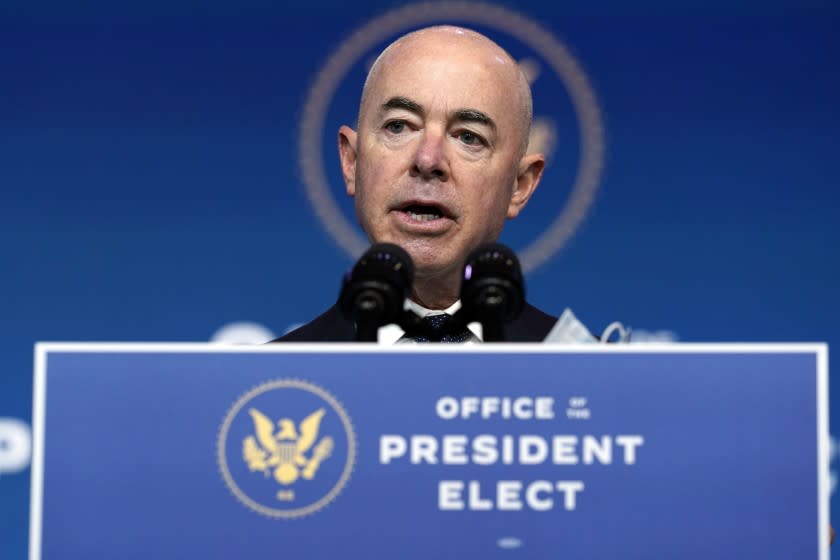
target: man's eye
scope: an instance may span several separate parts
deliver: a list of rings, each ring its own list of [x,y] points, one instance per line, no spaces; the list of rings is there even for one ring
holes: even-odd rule
[[[385,129],[389,132],[396,134],[402,133],[405,130],[406,124],[404,121],[395,120],[397,121],[390,121],[385,125]]]
[[[469,131],[461,131],[458,135],[458,137],[462,143],[472,146],[476,146],[484,144],[483,139],[478,135]]]

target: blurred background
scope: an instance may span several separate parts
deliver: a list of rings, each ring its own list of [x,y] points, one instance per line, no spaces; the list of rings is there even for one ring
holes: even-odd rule
[[[33,347],[35,341],[265,341],[317,315],[335,301],[341,276],[362,241],[340,181],[334,137],[339,124],[353,123],[366,70],[381,47],[407,30],[435,22],[455,22],[485,31],[527,67],[535,97],[534,144],[549,155],[549,168],[532,204],[501,238],[526,257],[529,300],[557,316],[568,306],[596,334],[616,319],[632,327],[636,341],[813,341],[840,342],[840,261],[840,157],[839,8],[827,1],[735,3],[712,0],[694,8],[654,1],[572,0],[553,3],[308,2],[283,6],[274,2],[6,4],[0,5],[0,559],[26,558]]]

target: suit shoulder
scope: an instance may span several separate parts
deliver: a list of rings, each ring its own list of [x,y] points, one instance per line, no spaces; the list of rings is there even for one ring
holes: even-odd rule
[[[354,340],[354,329],[352,323],[343,317],[335,304],[313,320],[270,342],[342,342]]]
[[[517,319],[510,324],[508,328],[508,339],[512,342],[540,342],[545,338],[557,322],[557,317],[550,315],[531,305],[526,303]]]

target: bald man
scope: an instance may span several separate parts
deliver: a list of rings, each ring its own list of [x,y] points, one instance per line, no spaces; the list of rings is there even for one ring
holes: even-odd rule
[[[364,86],[356,130],[345,124],[338,132],[339,156],[347,194],[355,199],[356,218],[372,243],[390,242],[401,246],[410,254],[416,269],[409,305],[421,316],[457,310],[462,271],[467,255],[479,245],[497,240],[506,220],[517,217],[529,201],[541,179],[545,164],[544,154],[527,154],[533,102],[528,82],[512,57],[494,42],[479,33],[459,27],[437,25],[405,35],[387,47],[372,66]],[[281,338],[288,341],[353,341],[355,328],[333,307],[309,324]],[[527,304],[519,319],[506,326],[509,341],[541,341],[557,320]],[[380,338],[380,342],[403,342],[402,330],[393,324]],[[463,340],[481,341],[480,325],[471,325]]]

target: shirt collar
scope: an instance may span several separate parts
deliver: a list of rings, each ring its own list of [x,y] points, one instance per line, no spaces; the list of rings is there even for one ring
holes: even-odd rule
[[[453,316],[462,306],[459,299],[449,307],[443,310],[437,310],[429,309],[413,301],[406,299],[404,309],[414,311],[419,317],[423,318],[430,315],[445,313]],[[406,333],[398,324],[391,324],[381,327],[378,331],[378,344],[389,345],[399,343]],[[467,325],[468,330],[471,332],[474,338],[473,342],[483,342],[483,336],[482,325],[478,322],[472,322]]]

